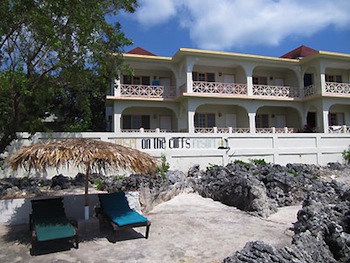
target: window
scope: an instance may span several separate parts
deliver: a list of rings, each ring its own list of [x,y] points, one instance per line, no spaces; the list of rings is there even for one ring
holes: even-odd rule
[[[211,82],[215,82],[215,73],[204,73],[196,72],[192,72],[193,81],[200,81]]]
[[[256,117],[256,128],[267,128],[269,127],[268,114],[257,114]]]
[[[256,85],[267,85],[267,77],[261,76],[253,76],[253,84]]]
[[[137,76],[123,75],[123,84],[140,85],[150,85],[150,77],[148,76]]]
[[[194,117],[194,123],[195,127],[204,128],[213,128],[215,125],[215,114],[213,113],[204,113],[206,114],[200,113],[196,113]]]
[[[146,129],[150,129],[150,116],[148,115],[124,115],[123,118],[123,129],[138,129],[142,128]]]
[[[341,83],[342,81],[342,76],[340,75],[330,75],[326,74],[325,76],[326,82],[334,82]]]
[[[329,113],[329,124],[330,126],[339,125],[345,125],[344,117],[344,113]]]

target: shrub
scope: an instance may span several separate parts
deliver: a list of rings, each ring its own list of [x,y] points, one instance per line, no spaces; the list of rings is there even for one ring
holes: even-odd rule
[[[239,164],[243,166],[248,170],[251,166],[251,164],[243,161],[241,160],[236,160],[232,163],[237,164]]]
[[[211,171],[220,167],[220,165],[214,164],[209,163],[209,165],[206,169],[206,171]]]
[[[98,190],[102,190],[102,180],[100,179],[96,179],[98,180],[95,180],[94,184],[96,189]]]
[[[160,163],[160,164],[157,168],[157,173],[158,171],[161,177],[162,177],[165,182],[166,179],[166,172],[169,170],[170,166],[168,162],[167,161],[166,156],[165,154],[161,154]]]
[[[256,165],[260,165],[265,166],[269,163],[265,163],[267,162],[263,159],[251,159],[250,162]]]
[[[347,149],[349,150],[344,150],[342,154],[344,161],[348,164],[350,164],[350,148]]]

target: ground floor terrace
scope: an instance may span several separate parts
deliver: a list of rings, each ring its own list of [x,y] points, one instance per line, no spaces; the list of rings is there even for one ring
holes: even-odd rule
[[[180,132],[191,133],[222,133],[233,134],[242,133],[246,134],[265,133],[303,133],[307,132],[330,133],[350,133],[350,101],[345,98],[311,98],[305,101],[297,100],[233,100],[229,98],[203,98],[192,97],[179,101],[154,101],[120,100],[110,103],[107,111],[109,131],[128,133]]]

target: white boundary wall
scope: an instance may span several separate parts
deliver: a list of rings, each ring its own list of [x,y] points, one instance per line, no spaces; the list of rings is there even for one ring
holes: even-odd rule
[[[210,164],[224,165],[237,159],[245,161],[252,159],[263,159],[268,162],[284,165],[288,163],[301,163],[325,165],[329,162],[343,162],[342,152],[350,146],[350,134],[301,134],[223,134],[216,133],[208,134],[168,133],[127,133],[123,134],[105,133],[39,133],[30,138],[26,134],[22,134],[23,138],[13,143],[9,153],[23,146],[40,141],[77,137],[100,139],[121,144],[144,151],[158,158],[164,153],[172,169],[177,169],[187,172],[190,167],[195,164],[201,165],[201,169],[205,169]],[[0,200],[0,224],[20,224],[27,223],[31,209],[30,199],[14,199],[12,200]],[[68,216],[74,218],[83,218],[83,205],[84,199],[82,194],[65,196],[65,205]],[[75,176],[78,171],[61,169],[59,172],[53,169],[44,174],[33,171],[29,173],[23,170],[16,173],[5,167],[0,173],[1,177],[35,175],[49,178],[60,173],[70,176]],[[99,202],[95,193],[90,195],[90,214],[93,215],[93,207]]]
[[[28,224],[29,222],[29,215],[32,210],[31,204],[31,200],[36,199],[45,199],[49,196],[42,196],[44,197],[28,198],[20,198],[14,199],[0,200],[0,225],[5,225]],[[60,196],[58,191],[53,197],[62,196],[65,210],[67,217],[72,219],[83,220],[84,218],[84,194],[75,194],[63,193]],[[142,214],[141,207],[139,201],[139,192],[127,192],[126,196],[129,202],[130,207]],[[90,217],[94,216],[95,212],[95,207],[99,207],[99,202],[97,193],[90,193],[89,196],[89,213]]]
[[[164,133],[156,132],[153,133],[38,133],[31,137],[26,134],[22,134],[22,139],[15,142],[10,148],[9,153],[13,152],[22,146],[41,141],[57,139],[71,138],[75,137],[99,139],[116,143],[138,149],[159,158],[164,154],[172,170],[176,169],[187,172],[189,168],[195,164],[199,164],[203,170],[210,164],[224,165],[235,160],[249,161],[251,159],[263,159],[268,162],[284,165],[288,163],[303,163],[310,164],[325,165],[329,162],[343,162],[342,152],[348,148],[350,144],[350,134],[299,133],[281,134],[240,134],[208,133],[204,134],[198,133],[193,134],[187,133]],[[69,171],[62,169],[58,171],[53,169],[47,172],[44,176],[49,178],[59,173],[66,175],[76,175],[77,171]],[[19,176],[28,175],[28,172],[22,171],[15,173],[5,166],[5,169],[0,173],[2,177],[11,176]]]

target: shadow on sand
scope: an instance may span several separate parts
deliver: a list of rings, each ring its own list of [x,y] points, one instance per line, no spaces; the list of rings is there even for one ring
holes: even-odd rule
[[[79,249],[74,247],[74,243],[72,239],[62,239],[49,241],[39,242],[35,242],[33,247],[31,232],[29,228],[29,224],[21,224],[19,225],[10,225],[2,227],[2,237],[3,241],[9,244],[14,243],[21,244],[28,248],[32,256],[37,256],[71,250],[72,249]],[[100,227],[100,231],[95,235],[89,235],[79,236],[79,244],[86,242],[92,241],[98,239],[107,239],[111,243],[115,244],[116,243],[134,239],[145,238],[143,234],[131,228],[125,229],[114,230],[112,226],[101,221]]]

